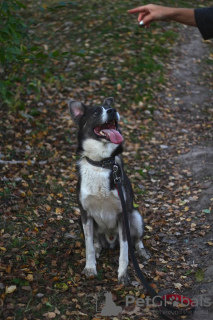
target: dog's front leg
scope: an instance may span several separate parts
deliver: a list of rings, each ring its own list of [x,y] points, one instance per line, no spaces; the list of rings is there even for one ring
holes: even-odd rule
[[[127,271],[128,265],[128,244],[125,229],[122,219],[119,219],[118,226],[119,237],[120,247],[119,265],[118,272],[118,279],[119,283],[123,284],[127,286],[131,284],[130,281],[128,274],[128,269]]]
[[[83,271],[84,274],[88,277],[92,276],[97,275],[96,266],[95,252],[93,240],[93,220],[91,217],[87,217],[83,223],[83,227],[85,239],[86,253],[86,265]]]

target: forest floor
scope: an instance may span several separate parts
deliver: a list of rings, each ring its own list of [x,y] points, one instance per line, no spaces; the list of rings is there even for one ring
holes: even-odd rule
[[[127,2],[118,0],[116,11],[121,15],[118,25],[107,2],[103,4],[109,10],[107,16],[100,5],[94,5],[101,17],[98,21],[90,14],[95,11],[91,0],[81,21],[79,17],[82,11],[75,7],[59,14],[40,12],[35,17],[40,21],[33,27],[34,33],[46,36],[42,43],[45,48],[63,45],[68,51],[73,49],[79,53],[64,62],[56,61],[41,79],[47,81],[43,87],[38,80],[39,89],[35,95],[29,91],[19,97],[25,104],[24,110],[9,110],[4,105],[0,111],[0,137],[2,142],[0,152],[0,193],[1,197],[0,216],[0,319],[8,320],[39,319],[111,319],[100,315],[105,292],[111,292],[116,305],[122,307],[122,314],[110,318],[117,319],[151,320],[160,318],[153,306],[126,305],[127,296],[144,299],[149,295],[139,283],[130,260],[129,272],[132,283],[131,288],[117,284],[117,274],[119,249],[103,251],[97,263],[98,277],[87,280],[81,273],[85,264],[85,251],[84,242],[78,222],[79,216],[75,192],[77,180],[76,165],[76,128],[69,116],[67,102],[71,97],[89,104],[99,104],[108,96],[115,96],[115,105],[121,116],[121,129],[124,136],[124,148],[123,159],[135,193],[135,205],[143,215],[145,223],[144,242],[152,257],[147,261],[140,261],[140,267],[155,290],[171,289],[178,293],[193,298],[197,306],[193,315],[180,317],[180,319],[211,320],[213,312],[213,232],[212,227],[213,215],[213,175],[212,171],[213,157],[213,100],[212,96],[213,70],[212,41],[203,42],[197,29],[173,25],[151,26],[149,30],[139,29],[126,14]],[[98,30],[95,38],[93,30]]]

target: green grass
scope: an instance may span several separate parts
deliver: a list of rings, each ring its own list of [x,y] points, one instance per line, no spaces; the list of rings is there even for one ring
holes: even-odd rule
[[[56,15],[47,9],[46,5],[52,7],[57,4],[57,0],[50,4],[48,0],[47,2],[42,2],[43,10],[37,13],[41,23],[37,22],[37,15],[34,19],[34,23],[31,27],[36,36],[30,36],[28,40],[47,47],[49,52],[56,50],[59,52],[67,51],[66,57],[60,60],[60,63],[55,64],[53,60],[45,61],[45,66],[42,64],[36,64],[36,68],[27,66],[28,75],[25,81],[27,85],[26,90],[29,95],[35,92],[35,96],[37,100],[41,100],[41,88],[44,86],[55,87],[59,90],[71,84],[74,92],[79,84],[86,90],[91,80],[100,81],[94,90],[93,96],[99,98],[101,89],[101,95],[112,95],[118,98],[120,93],[128,103],[137,102],[137,91],[142,90],[144,96],[151,100],[152,96],[149,89],[150,85],[141,84],[141,79],[151,79],[156,83],[163,83],[163,67],[169,52],[169,46],[175,41],[177,34],[171,30],[167,30],[166,26],[156,25],[148,30],[138,28],[136,20],[136,16],[129,16],[126,11],[130,6],[129,2],[117,1],[116,5],[103,1],[86,3],[87,10],[84,12],[84,0],[77,4],[59,8]],[[137,85],[136,90],[128,90],[124,84],[118,93],[116,85],[119,83],[125,83],[130,81],[132,86]],[[40,6],[36,3],[33,4],[29,1],[25,1],[32,14],[34,9],[38,10]],[[101,78],[107,78],[107,87],[102,87]],[[136,6],[138,2],[132,1],[131,7]],[[20,89],[23,94],[25,88],[22,86]],[[65,20],[68,24],[64,25]],[[60,71],[64,68],[63,73]]]

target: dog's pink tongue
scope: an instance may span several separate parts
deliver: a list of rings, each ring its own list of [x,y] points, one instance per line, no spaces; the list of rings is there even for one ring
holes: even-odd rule
[[[106,134],[107,134],[111,142],[115,144],[119,144],[123,141],[123,137],[122,136],[117,130],[113,129],[103,129],[102,131]]]

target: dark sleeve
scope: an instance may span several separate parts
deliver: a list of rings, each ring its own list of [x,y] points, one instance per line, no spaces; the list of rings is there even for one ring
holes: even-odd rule
[[[195,12],[195,18],[197,25],[198,28],[204,40],[208,40],[207,39],[213,38],[213,7],[209,7],[207,8],[201,8],[195,9],[194,14]]]

